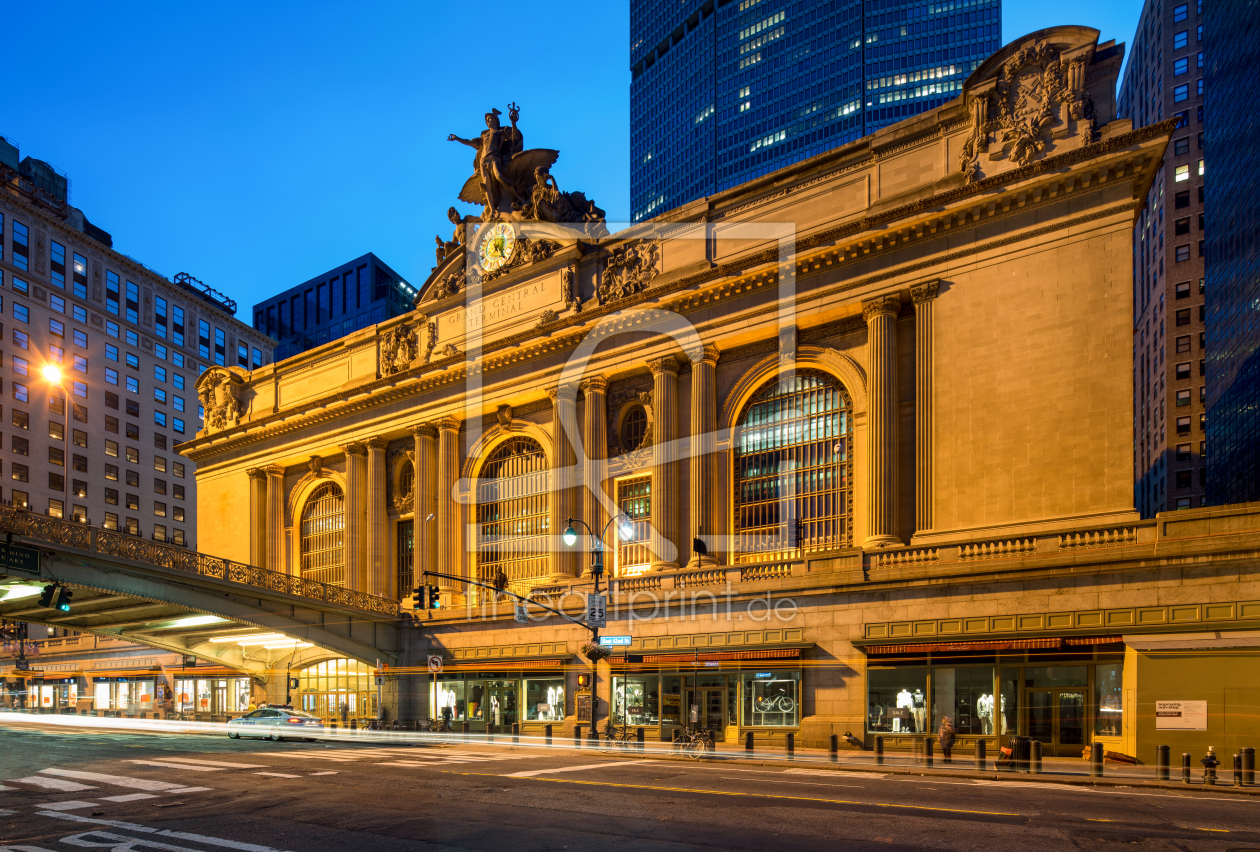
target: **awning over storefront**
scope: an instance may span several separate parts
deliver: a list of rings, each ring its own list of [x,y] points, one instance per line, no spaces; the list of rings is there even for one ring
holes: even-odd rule
[[[868,656],[895,655],[911,653],[938,653],[1029,650],[1056,650],[1066,646],[1084,646],[1119,643],[1123,640],[1118,636],[1102,636],[1100,637],[1062,637],[984,641],[887,645],[872,645],[864,648]]]
[[[752,660],[800,659],[802,648],[779,648],[777,649],[752,649],[737,651],[730,651],[699,653],[679,653],[643,655],[643,664],[685,663],[692,662],[710,662]]]
[[[513,671],[537,669],[550,669],[559,668],[567,662],[571,662],[573,658],[548,658],[550,659],[518,660],[484,659],[474,660],[444,661],[442,673],[450,672],[481,671]]]
[[[250,677],[249,673],[225,667],[213,667],[209,666],[196,668],[172,668],[167,670],[168,675],[182,679],[205,678],[235,678]],[[145,674],[158,675],[162,674],[161,670],[155,668],[145,671],[130,672],[120,669],[111,671],[109,675],[124,676],[141,676]]]

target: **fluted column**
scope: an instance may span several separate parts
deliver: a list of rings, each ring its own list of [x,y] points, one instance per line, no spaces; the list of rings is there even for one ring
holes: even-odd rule
[[[916,480],[915,484],[916,532],[932,530],[934,522],[933,463],[934,459],[933,432],[933,314],[934,302],[939,292],[939,281],[931,281],[911,289],[915,312],[916,339],[915,344],[915,413],[916,443],[915,452]]]
[[[284,467],[280,465],[271,465],[266,468],[266,495],[267,515],[265,527],[266,533],[266,567],[270,570],[288,574],[288,567],[285,563],[283,542],[284,526]]]
[[[431,523],[426,519],[437,511],[437,452],[438,430],[431,424],[422,424],[413,428],[414,448],[414,482],[413,486],[414,508],[414,567],[413,576],[416,587],[424,584],[421,574],[426,570],[439,570],[437,559],[438,530],[435,518]],[[409,590],[400,590],[400,596],[407,597]]]
[[[250,493],[250,564],[259,567],[268,568],[267,559],[268,554],[267,525],[268,505],[266,472],[258,467],[247,471]]]
[[[866,511],[869,534],[863,546],[878,547],[901,543],[895,534],[896,507],[897,429],[896,370],[896,320],[900,307],[900,297],[894,295],[875,298],[863,303],[863,314],[868,330],[869,433],[868,446]]]
[[[451,415],[438,421],[439,439],[437,489],[437,533],[439,537],[437,570],[457,576],[467,576],[462,544],[461,513],[454,491],[459,478],[458,440],[460,421]],[[440,586],[462,595],[465,591],[463,584],[442,578]]]
[[[366,448],[363,443],[355,442],[343,447],[347,461],[347,492],[345,496],[345,527],[346,531],[345,546],[345,574],[347,587],[357,591],[368,591],[364,561],[364,507]]]
[[[678,411],[677,388],[679,365],[675,358],[669,356],[648,363],[654,379],[653,402],[653,420],[651,522],[650,550],[653,558],[651,570],[667,570],[678,567],[679,540],[679,474],[676,448]]]
[[[608,382],[604,375],[596,375],[581,381],[584,397],[583,445],[585,457],[583,466],[582,517],[597,535],[601,534],[608,519],[602,499],[604,483],[607,473],[607,414],[606,395]],[[591,547],[582,547],[582,567],[584,575],[588,575],[592,567]],[[610,551],[605,553],[604,563],[606,575],[611,576],[615,563],[614,554]]]
[[[386,532],[386,477],[385,462],[386,442],[377,436],[367,441],[366,514],[365,536],[366,542],[366,583],[364,589],[381,597],[396,598],[393,592],[395,572],[388,570]]]
[[[716,447],[717,409],[715,382],[715,369],[720,354],[715,346],[706,346],[699,360],[693,361],[691,376],[689,487],[690,533],[692,537],[702,537],[709,550],[709,556],[692,555],[690,563],[697,566],[717,564],[721,560],[716,547],[718,527],[715,512],[719,490]]]
[[[576,515],[574,494],[576,457],[573,441],[577,436],[569,432],[577,428],[576,407],[576,388],[548,389],[548,395],[552,404],[552,432],[555,451],[551,480],[549,532],[552,579],[559,580],[577,575],[579,550],[565,545],[562,536],[567,526],[567,519]]]

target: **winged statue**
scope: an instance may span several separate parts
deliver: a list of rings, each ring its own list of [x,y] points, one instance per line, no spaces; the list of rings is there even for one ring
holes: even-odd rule
[[[473,173],[465,182],[458,196],[461,201],[484,206],[483,221],[490,221],[528,205],[536,169],[547,169],[557,161],[559,151],[552,149],[523,149],[523,135],[517,126],[519,106],[511,102],[508,114],[511,126],[505,129],[498,118],[502,113],[496,108],[485,114],[486,129],[477,138],[465,139],[453,134],[448,135],[448,141],[455,141],[474,149]]]

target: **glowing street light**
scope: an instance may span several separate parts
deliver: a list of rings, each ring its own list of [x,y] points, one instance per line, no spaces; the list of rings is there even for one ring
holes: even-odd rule
[[[45,380],[52,384],[60,385],[62,380],[62,374],[60,369],[56,364],[49,363],[44,366],[42,372]]]

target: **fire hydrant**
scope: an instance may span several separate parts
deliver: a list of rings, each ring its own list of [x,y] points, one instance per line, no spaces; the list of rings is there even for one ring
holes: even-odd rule
[[[1215,754],[1213,746],[1209,746],[1208,752],[1201,762],[1204,768],[1204,784],[1215,786],[1217,778],[1217,767],[1221,764]]]

